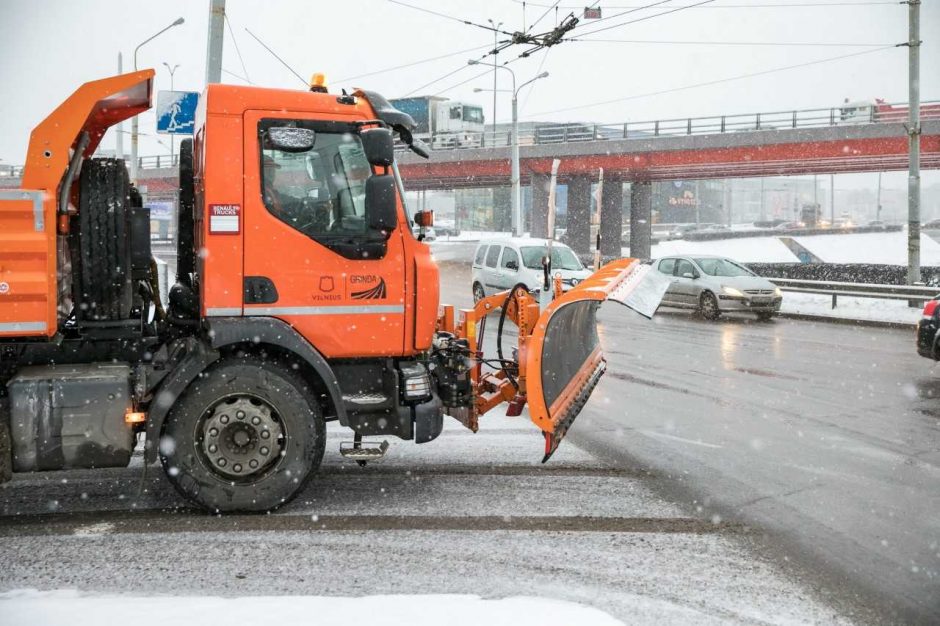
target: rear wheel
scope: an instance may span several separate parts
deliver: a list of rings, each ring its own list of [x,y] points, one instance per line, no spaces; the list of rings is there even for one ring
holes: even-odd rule
[[[213,512],[262,512],[275,509],[289,501],[302,490],[322,460],[325,444],[325,423],[310,389],[294,372],[279,365],[249,358],[223,362],[193,383],[169,414],[160,443],[161,461],[171,483],[187,499]]]
[[[699,309],[700,314],[707,320],[717,320],[720,315],[720,310],[718,305],[718,301],[714,294],[708,291],[706,291],[701,294]]]
[[[96,320],[128,320],[133,303],[130,230],[131,187],[124,162],[119,159],[86,159],[83,163],[80,176],[79,223],[80,278],[79,285],[80,292],[76,298],[82,318]]]
[[[486,297],[485,292],[481,284],[476,281],[473,285],[473,292],[474,304]]]

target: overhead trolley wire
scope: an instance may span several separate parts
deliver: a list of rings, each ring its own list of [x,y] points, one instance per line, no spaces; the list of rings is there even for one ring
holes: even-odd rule
[[[869,54],[895,48],[905,44],[896,44],[847,54],[813,61],[734,76],[651,92],[587,104],[533,113],[532,115],[543,115],[591,108],[597,106],[622,102],[672,93],[701,87],[714,85],[766,75],[778,72],[801,68]]]

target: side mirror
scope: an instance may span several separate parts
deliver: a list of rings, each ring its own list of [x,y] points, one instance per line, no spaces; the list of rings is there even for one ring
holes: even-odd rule
[[[421,227],[432,227],[434,222],[434,215],[433,211],[420,211],[415,214],[414,221],[415,225]]]
[[[291,153],[306,152],[313,148],[317,134],[311,129],[291,127],[271,127],[266,132],[267,138],[270,146],[278,150]]]
[[[518,271],[518,263],[514,261],[508,261],[505,266],[508,269],[514,271]]]
[[[685,278],[694,279],[698,277],[693,274],[694,273],[689,272],[685,272],[682,276]]]
[[[412,142],[409,145],[410,150],[419,156],[426,159],[430,158],[430,150],[425,142],[424,143],[421,139],[413,138]]]
[[[374,166],[378,166],[387,167],[391,166],[394,158],[394,142],[392,133],[389,129],[383,128],[370,128],[360,132],[360,137],[366,157],[370,164]]]
[[[397,218],[396,185],[393,175],[374,175],[366,180],[365,191],[365,216],[369,227],[376,230],[383,231],[387,238],[397,226]]]

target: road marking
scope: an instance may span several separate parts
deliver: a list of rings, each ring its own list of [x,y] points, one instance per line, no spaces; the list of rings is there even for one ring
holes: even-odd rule
[[[707,443],[700,440],[693,440],[649,430],[640,430],[639,433],[658,439],[666,439],[703,447],[721,449],[723,445]]]
[[[186,511],[171,515],[160,511],[156,512],[108,512],[19,516],[0,518],[0,537],[31,536],[90,535],[79,530],[108,527],[108,535],[125,534],[202,532],[305,531],[348,532],[404,530],[419,531],[477,531],[652,533],[657,534],[703,534],[735,532],[746,532],[746,527],[736,523],[681,517],[505,516],[345,515],[310,516],[289,514],[260,516],[254,515],[228,515],[219,518]],[[98,519],[105,518],[113,521],[89,525],[83,521],[92,516]]]
[[[86,536],[90,537],[95,536],[100,536],[109,534],[114,531],[114,524],[106,522],[86,525],[75,528],[72,534],[76,536]]]

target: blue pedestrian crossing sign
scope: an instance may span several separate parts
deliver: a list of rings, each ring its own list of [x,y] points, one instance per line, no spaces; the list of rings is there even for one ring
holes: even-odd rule
[[[156,113],[157,119],[157,132],[165,134],[193,134],[196,107],[198,102],[199,92],[171,91],[159,91],[157,99]]]

